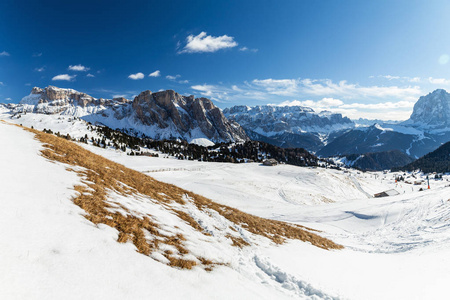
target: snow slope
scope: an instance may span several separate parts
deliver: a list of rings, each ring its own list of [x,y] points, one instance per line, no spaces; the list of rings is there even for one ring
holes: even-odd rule
[[[450,226],[447,222],[450,218],[450,175],[444,175],[444,180],[431,180],[431,190],[427,190],[426,184],[416,185],[394,182],[396,173],[342,171],[302,168],[285,165],[266,167],[256,164],[219,164],[172,160],[167,158],[133,157],[88,146],[96,151],[128,166],[147,173],[160,180],[176,184],[182,187],[207,196],[214,200],[260,216],[296,223],[321,230],[328,237],[344,245],[346,249],[339,251],[323,251],[295,241],[280,247],[269,247],[261,251],[256,260],[261,269],[273,273],[276,280],[294,277],[332,295],[338,295],[346,299],[431,299],[442,298],[450,292],[450,288],[446,283],[450,278],[448,271],[450,267]],[[400,195],[384,198],[371,198],[372,194],[395,188]],[[415,174],[417,180],[425,178],[420,174]]]
[[[94,225],[83,217],[84,211],[72,203],[71,198],[75,193],[72,186],[82,183],[75,173],[67,171],[65,165],[50,162],[39,155],[42,145],[29,133],[18,127],[0,122],[0,136],[7,141],[0,149],[0,192],[0,233],[2,237],[0,245],[0,298],[7,299],[178,299],[285,299],[296,298],[315,299],[319,298],[332,299],[328,294],[316,289],[307,283],[293,276],[279,280],[272,279],[278,274],[276,270],[269,269],[258,254],[262,248],[275,247],[260,238],[260,247],[233,248],[212,244],[196,250],[201,252],[220,253],[222,260],[230,263],[226,266],[218,266],[210,273],[198,267],[188,271],[172,268],[153,259],[138,253],[131,243],[117,244],[117,231],[105,225]],[[109,195],[125,205],[143,209],[152,204],[134,203],[132,199],[117,199],[119,195]],[[154,207],[152,213],[162,216]],[[222,226],[218,219],[214,227]],[[177,224],[182,227],[187,225]]]
[[[135,157],[111,150],[85,145],[87,149],[156,178],[209,197],[213,200],[263,217],[292,222],[321,230],[321,234],[345,246],[343,251],[327,251],[296,240],[278,247],[260,240],[259,245],[230,252],[225,246],[203,252],[218,251],[231,262],[229,266],[217,267],[209,273],[197,268],[187,271],[174,269],[136,252],[133,244],[117,244],[117,231],[103,225],[95,226],[82,216],[84,212],[69,199],[75,194],[72,188],[80,179],[73,173],[66,171],[63,165],[49,162],[37,153],[43,147],[28,133],[17,127],[0,123],[0,136],[8,142],[0,147],[0,233],[3,238],[0,242],[0,269],[8,271],[0,273],[0,297],[8,299],[112,298],[170,298],[278,299],[289,298],[312,299],[426,299],[445,298],[449,292],[450,268],[450,198],[449,175],[444,175],[444,180],[431,180],[431,191],[425,186],[394,182],[395,173],[344,171],[295,167],[287,165],[268,167],[257,164],[228,164],[185,161],[162,157]],[[384,198],[371,198],[372,194],[395,188],[400,195]],[[417,180],[423,179],[423,175],[415,174]],[[131,199],[123,199],[124,203],[130,203]]]

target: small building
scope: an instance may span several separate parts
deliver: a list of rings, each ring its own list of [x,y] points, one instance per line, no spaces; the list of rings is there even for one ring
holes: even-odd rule
[[[374,196],[375,198],[384,197],[399,195],[399,192],[397,190],[393,189],[385,191],[378,193],[374,194]]]
[[[278,164],[277,160],[276,160],[272,158],[268,159],[267,159],[263,161],[263,165],[268,166],[276,166]]]

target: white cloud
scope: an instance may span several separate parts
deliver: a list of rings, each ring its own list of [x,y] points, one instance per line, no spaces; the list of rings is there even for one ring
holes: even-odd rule
[[[191,86],[191,88],[197,91],[200,91],[202,96],[207,96],[207,97],[212,95],[214,90],[218,90],[217,89],[214,85],[210,85],[204,84],[202,85],[197,85]]]
[[[65,74],[61,74],[56,76],[55,76],[51,79],[54,81],[59,81],[57,80],[64,81],[72,81],[76,76],[77,75],[70,76],[72,75]]]
[[[180,80],[179,83],[182,84],[188,84],[189,82],[189,80]]]
[[[35,57],[41,57],[42,55],[42,53],[33,53],[32,56]]]
[[[262,79],[264,80],[255,79],[251,82],[258,87],[264,88],[269,94],[287,96],[292,95],[292,96],[298,93],[298,87],[299,81],[295,79],[274,79],[268,78],[270,79]]]
[[[84,72],[90,70],[90,68],[88,68],[80,64],[76,65],[70,65],[68,68],[68,70],[75,71],[82,71]]]
[[[89,73],[85,76],[88,77],[94,77],[96,76],[90,73]]]
[[[382,77],[385,78],[389,80],[400,79],[400,76],[385,75],[381,75],[378,77]]]
[[[341,98],[349,99],[372,98],[393,98],[415,100],[422,92],[419,86],[407,86],[403,87],[393,86],[362,86],[358,84],[349,84],[345,80],[335,83],[328,79],[322,80],[302,79],[299,83],[298,91],[305,94],[320,96],[337,96]]]
[[[344,102],[338,99],[330,98],[324,98],[318,102],[320,103],[318,104],[323,105],[329,107],[340,106],[344,104]]]
[[[324,98],[321,100],[317,101],[309,100],[301,101],[297,100],[289,101],[285,101],[281,103],[276,105],[277,106],[303,106],[312,108],[316,110],[325,110],[329,109],[333,107],[338,107],[343,106],[344,102],[338,99],[332,98]]]
[[[5,98],[5,101],[12,101],[12,99],[8,97],[9,98]]]
[[[2,82],[0,82],[0,86],[4,86],[4,83]]]
[[[257,49],[252,49],[245,46],[244,46],[240,48],[239,47],[239,51],[246,52],[256,52],[259,50]]]
[[[195,91],[200,92],[201,95],[220,102],[228,102],[246,99],[253,101],[260,100],[267,102],[280,101],[278,105],[297,105],[310,107],[317,111],[327,110],[345,115],[352,118],[367,117],[375,117],[379,119],[408,119],[414,104],[423,92],[419,86],[406,85],[402,86],[392,85],[386,86],[368,85],[362,85],[345,81],[335,82],[328,79],[278,79],[268,78],[266,79],[255,79],[240,85],[235,85],[226,86],[222,84],[212,85],[213,84],[192,85],[191,88]],[[315,100],[291,100],[293,98],[313,99]]]
[[[318,101],[310,100],[301,101],[297,100],[289,101],[285,101],[275,106],[300,106],[312,108],[314,111],[319,112],[326,110],[335,113],[340,113],[343,115],[353,119],[357,119],[361,117],[371,119],[394,120],[404,120],[408,118],[411,113],[411,110],[414,105],[414,102],[406,101],[390,102],[392,101],[373,103],[356,103],[345,104],[342,100],[331,98],[324,98]]]
[[[178,74],[174,76],[170,75],[168,75],[167,74],[166,79],[174,81],[175,79],[176,81],[176,79],[181,77],[182,76]]]
[[[357,84],[351,84],[344,80],[336,83],[328,79],[277,79],[267,78],[269,79],[254,79],[249,83],[245,81],[245,86],[239,87],[235,85],[230,89],[240,95],[243,93],[248,95],[250,94],[257,95],[261,98],[272,99],[276,96],[291,97],[308,97],[308,96],[344,99],[348,100],[355,99],[359,100],[363,99],[372,100],[385,98],[402,100],[415,101],[423,92],[419,86],[378,86],[374,85],[370,86],[364,86]]]
[[[186,39],[186,44],[182,50],[177,53],[191,53],[214,52],[223,49],[237,47],[238,43],[234,41],[234,37],[228,36],[226,35],[215,37],[209,35],[208,36],[206,32],[202,32],[196,36],[190,34]]]
[[[144,78],[144,74],[140,72],[139,72],[135,74],[131,74],[127,77],[130,79],[135,80],[139,80]]]
[[[231,88],[221,85],[217,85],[204,84],[200,85],[194,85],[190,87],[195,91],[200,92],[200,95],[206,97],[219,102],[227,102],[238,99],[261,100],[266,99],[267,94],[259,91],[249,89],[245,87],[241,88],[235,85],[231,86]]]
[[[35,71],[39,72],[43,72],[45,69],[44,65],[43,67],[37,68],[35,68]]]
[[[369,76],[369,78],[376,78],[374,77],[382,78],[386,79],[390,81],[394,80],[398,80],[404,82],[419,83],[421,80],[421,78],[419,77],[398,76],[388,75],[379,75],[377,76]]]
[[[0,56],[9,56],[11,55],[7,52],[5,51],[1,51],[3,52],[0,52]]]
[[[219,102],[222,102],[230,100],[229,89],[225,87],[213,85],[203,84],[201,85],[195,85],[191,86],[192,89],[200,93],[201,96],[211,98],[209,99],[215,100]]]
[[[433,84],[444,85],[450,85],[450,79],[441,78],[437,78],[429,77],[428,79],[429,83]]]
[[[158,77],[162,74],[160,74],[160,70],[157,70],[153,72],[148,75],[150,77]]]

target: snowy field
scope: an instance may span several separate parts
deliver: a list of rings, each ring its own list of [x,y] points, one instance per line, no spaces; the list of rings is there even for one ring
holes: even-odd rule
[[[122,244],[116,243],[117,231],[107,226],[95,226],[83,217],[84,211],[70,201],[70,197],[74,195],[73,185],[81,182],[75,173],[66,171],[65,166],[53,163],[38,155],[41,145],[33,139],[33,135],[17,127],[0,123],[0,136],[8,142],[0,148],[1,165],[0,172],[0,233],[2,237],[0,244],[0,298],[5,299],[203,299],[287,299],[295,295],[295,291],[286,291],[278,282],[271,283],[270,276],[256,266],[252,269],[254,254],[243,256],[251,260],[234,263],[235,267],[219,267],[210,273],[198,268],[191,270],[177,270],[136,252],[134,247],[131,243]],[[268,283],[261,284],[265,277]],[[224,253],[224,258],[231,253]]]
[[[137,157],[127,156],[120,152],[104,150],[96,147],[85,146],[90,150],[122,164],[150,175],[159,180],[173,184],[206,196],[216,201],[262,217],[292,222],[321,230],[325,236],[345,246],[345,251],[324,251],[301,242],[295,241],[283,246],[267,248],[262,251],[263,255],[284,274],[298,278],[330,294],[351,299],[430,299],[439,298],[450,292],[450,287],[444,283],[450,278],[448,271],[450,265],[450,181],[450,176],[445,175],[443,180],[430,180],[431,190],[427,189],[426,180],[420,186],[395,181],[395,176],[402,173],[342,171],[281,165],[274,167],[267,167],[257,163],[247,164],[229,164],[183,161],[167,158]],[[395,189],[400,195],[381,198],[373,198],[374,193]]]
[[[0,268],[7,271],[0,274],[0,298],[15,299],[107,298],[112,299],[172,298],[275,299],[289,298],[322,299],[430,299],[445,298],[450,291],[447,283],[450,279],[450,176],[445,175],[443,180],[431,180],[431,187],[394,182],[394,176],[399,174],[363,173],[352,170],[348,172],[315,168],[303,168],[285,165],[266,167],[259,164],[226,164],[176,160],[171,158],[133,157],[120,152],[84,145],[89,150],[162,181],[174,184],[222,203],[262,217],[291,222],[322,230],[321,234],[345,246],[344,250],[326,251],[297,240],[280,246],[262,244],[258,247],[244,248],[230,266],[219,267],[208,273],[196,268],[188,271],[174,269],[135,252],[133,244],[120,244],[116,242],[117,232],[106,226],[94,226],[82,217],[83,211],[69,200],[74,192],[72,187],[80,181],[75,174],[66,171],[64,166],[50,162],[37,154],[41,146],[29,132],[0,122],[0,135],[7,143],[0,148],[0,218],[2,239],[0,243]],[[27,115],[14,122],[41,129],[56,127],[54,118],[38,122]],[[395,189],[400,195],[373,199],[372,194]],[[78,131],[70,132],[71,136],[84,136],[85,129],[81,123]],[[62,134],[67,126],[61,121],[59,130]]]

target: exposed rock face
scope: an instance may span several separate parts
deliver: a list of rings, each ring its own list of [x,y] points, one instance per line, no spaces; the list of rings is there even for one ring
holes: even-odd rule
[[[413,112],[410,118],[407,123],[419,125],[426,125],[434,127],[450,127],[450,94],[442,89],[438,89],[425,96],[420,97],[414,106]]]
[[[298,106],[278,106],[267,105],[254,107],[242,106],[235,106],[224,110],[224,114],[229,118],[236,121],[243,126],[261,134],[267,133],[269,136],[273,133],[278,132],[311,132],[328,133],[334,129],[351,128],[355,125],[351,120],[339,114],[335,114],[328,112],[316,113],[311,108]]]
[[[208,139],[213,142],[238,142],[250,140],[240,125],[227,119],[219,108],[214,105],[211,100],[204,98],[185,97],[171,90],[154,93],[148,90],[140,93],[133,101],[120,97],[112,99],[95,98],[91,96],[72,89],[64,89],[50,86],[43,89],[37,87],[33,88],[30,94],[22,99],[20,104],[10,109],[14,113],[28,112],[46,114],[63,114],[82,118],[89,122],[102,124],[115,129],[119,128],[127,130],[133,133],[142,133],[151,138],[160,139],[178,138],[190,141],[200,139]]]
[[[223,114],[220,109],[213,104],[212,101],[206,98],[194,98],[194,96],[183,96],[171,90],[153,93],[150,91],[141,92],[134,100],[132,105],[137,117],[143,124],[151,126],[156,125],[161,128],[167,128],[174,126],[179,133],[183,136],[196,129],[200,129],[208,139],[215,141],[244,141],[249,139],[244,131],[237,123],[229,121]]]
[[[243,106],[236,106],[223,110],[226,117],[239,123],[252,138],[265,141],[283,147],[299,147],[304,148],[310,151],[317,151],[327,143],[334,138],[334,133],[349,129],[354,127],[354,123],[349,119],[339,114],[335,114],[328,112],[315,113],[311,108],[298,106],[279,106],[266,105],[253,107]]]
[[[364,130],[357,128],[346,133],[340,136],[320,150],[318,154],[322,156],[332,156],[344,154],[360,154],[366,152],[374,152],[394,150],[399,150],[410,156],[418,158],[436,149],[443,144],[450,140],[450,94],[442,89],[438,89],[425,96],[420,97],[414,106],[413,112],[407,121],[396,124],[385,123],[383,126],[375,125],[368,127]]]
[[[75,104],[84,107],[89,104],[93,103],[96,99],[84,93],[82,93],[72,89],[66,89],[58,88],[53,86],[49,86],[43,89],[38,87],[34,87],[31,92],[30,96],[23,98],[21,102],[23,104],[32,104],[47,103],[56,101],[58,102],[54,104],[61,106],[69,104]],[[36,101],[29,101],[34,100]]]
[[[20,104],[29,105],[33,105],[33,112],[50,114],[61,113],[74,107],[88,108],[88,106],[92,106],[88,113],[91,113],[101,106],[109,106],[118,103],[123,104],[131,101],[124,98],[117,98],[112,100],[103,98],[97,99],[87,94],[71,89],[65,89],[52,86],[49,86],[43,89],[38,87],[34,87],[29,95],[23,98],[20,102]]]

